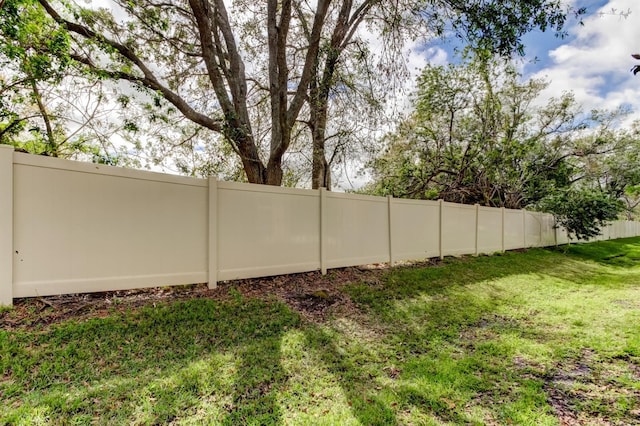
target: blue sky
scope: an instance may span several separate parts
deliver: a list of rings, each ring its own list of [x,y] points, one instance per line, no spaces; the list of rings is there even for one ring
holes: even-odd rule
[[[524,70],[525,76],[540,77],[550,80],[550,86],[546,92],[546,96],[553,96],[564,90],[573,92],[580,103],[587,109],[612,109],[622,105],[628,105],[635,110],[634,118],[640,118],[640,78],[633,76],[629,69],[637,62],[630,55],[640,50],[640,3],[636,0],[588,0],[577,2],[576,7],[587,6],[588,14],[583,20],[583,26],[573,20],[568,26],[569,38],[558,39],[549,34],[531,34],[525,40],[528,46],[527,59],[536,56],[541,60],[537,63],[526,63]],[[619,15],[629,12],[627,16]]]
[[[578,19],[570,16],[566,27],[569,32],[568,36],[564,38],[560,38],[549,32],[545,33],[538,31],[528,34],[524,37],[524,42],[527,46],[526,55],[528,59],[537,58],[537,62],[531,62],[528,71],[537,71],[553,63],[548,53],[563,45],[571,44],[577,42],[577,36],[581,31]],[[592,26],[591,20],[594,15],[599,16],[604,19],[614,19],[617,23],[619,16],[600,14],[600,12],[604,12],[611,13],[610,8],[607,8],[608,0],[584,0],[573,2],[574,7],[586,7],[587,11],[587,15],[583,17]],[[627,12],[619,10],[616,12]]]
[[[525,57],[518,59],[522,64],[522,71],[525,78],[542,78],[549,81],[549,86],[542,94],[542,99],[560,95],[564,92],[571,91],[586,112],[595,109],[614,109],[620,106],[629,106],[634,111],[624,123],[628,124],[635,119],[640,119],[640,74],[634,77],[630,70],[633,65],[640,62],[631,58],[631,53],[640,53],[640,2],[636,0],[571,0],[571,5],[576,8],[587,7],[587,14],[582,18],[583,26],[576,18],[569,19],[565,28],[569,33],[566,38],[558,38],[552,33],[542,33],[538,31],[525,36],[524,41],[526,48]],[[435,43],[424,49],[418,49],[410,55],[410,68],[419,69],[427,62],[436,63],[455,62],[452,44]],[[624,17],[619,14],[629,12],[628,16]]]

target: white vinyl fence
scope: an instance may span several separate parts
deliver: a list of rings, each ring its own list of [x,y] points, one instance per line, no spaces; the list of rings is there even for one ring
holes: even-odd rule
[[[552,215],[526,211],[463,205],[439,201],[420,201],[337,193],[321,190],[290,189],[168,175],[17,153],[11,148],[0,144],[0,305],[10,305],[15,298],[208,282],[213,289],[217,281],[310,271],[381,262],[393,262],[451,255],[490,253],[519,248],[547,246],[569,242],[565,231],[555,229]],[[609,225],[597,240],[640,235],[640,223],[620,221]]]

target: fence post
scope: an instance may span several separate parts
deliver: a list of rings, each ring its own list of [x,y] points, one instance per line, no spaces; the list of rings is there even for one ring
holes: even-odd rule
[[[388,223],[389,255],[389,265],[392,267],[395,261],[393,254],[393,232],[392,209],[393,197],[390,195],[387,196],[388,206]]]
[[[475,256],[478,256],[479,252],[478,244],[479,242],[479,204],[476,203],[475,206]]]
[[[504,254],[505,250],[505,207],[501,207],[501,216],[502,220],[501,229],[501,245],[502,251]]]
[[[544,218],[543,213],[537,212],[536,214],[538,222],[539,228],[539,242],[537,247],[543,247],[543,222]]]
[[[208,289],[215,289],[217,285],[218,253],[217,221],[218,223],[217,192],[218,187],[216,177],[211,176],[208,181],[208,206],[209,210],[208,215],[208,225],[209,229],[208,242]]]
[[[438,200],[439,206],[439,256],[441,260],[444,258],[443,253],[443,201],[444,200],[440,199]]]
[[[14,148],[6,145],[0,145],[0,306],[11,306],[13,303],[13,156]]]
[[[320,203],[320,239],[320,267],[322,276],[327,274],[326,257],[326,229],[327,225],[326,216],[327,199],[326,188],[323,187],[319,188]]]
[[[521,248],[527,248],[526,232],[527,231],[526,226],[526,209],[522,209],[522,214],[523,222],[522,220],[523,226],[523,247]]]

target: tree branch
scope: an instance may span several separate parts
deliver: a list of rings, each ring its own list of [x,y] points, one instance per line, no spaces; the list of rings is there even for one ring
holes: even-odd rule
[[[151,89],[162,93],[162,95],[188,118],[196,123],[208,128],[214,132],[223,133],[223,128],[222,123],[196,111],[181,97],[167,87],[160,83],[158,79],[145,63],[138,57],[132,49],[122,44],[107,38],[84,26],[64,19],[57,12],[46,0],[38,0],[48,14],[59,24],[63,26],[68,30],[81,36],[87,39],[103,43],[114,49],[121,55],[133,63],[143,73],[144,77],[140,77],[120,71],[110,71],[101,69],[96,66],[87,58],[83,58],[77,55],[71,55],[74,59],[89,66],[94,71],[105,73],[113,78],[116,78],[138,83]]]
[[[166,99],[178,109],[186,118],[211,130],[219,133],[223,133],[223,123],[219,120],[215,120],[208,116],[195,111],[184,99],[172,91],[158,83],[157,80],[144,77],[135,76],[124,72],[105,70],[94,65],[88,58],[74,54],[71,54],[72,59],[84,64],[92,71],[99,74],[105,74],[114,79],[124,80],[144,86],[151,89],[160,91]]]
[[[303,70],[296,93],[291,102],[287,116],[288,126],[292,126],[306,98],[306,93],[319,50],[322,30],[331,0],[318,0],[318,2],[310,39]]]

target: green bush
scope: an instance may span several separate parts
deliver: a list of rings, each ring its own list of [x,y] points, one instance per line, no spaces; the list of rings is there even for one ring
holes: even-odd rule
[[[598,190],[586,189],[576,189],[572,188],[558,191],[543,199],[540,204],[540,209],[553,214],[558,225],[566,228],[570,236],[585,240],[600,235],[602,227],[611,221],[616,220],[623,207],[620,201],[608,194]]]

